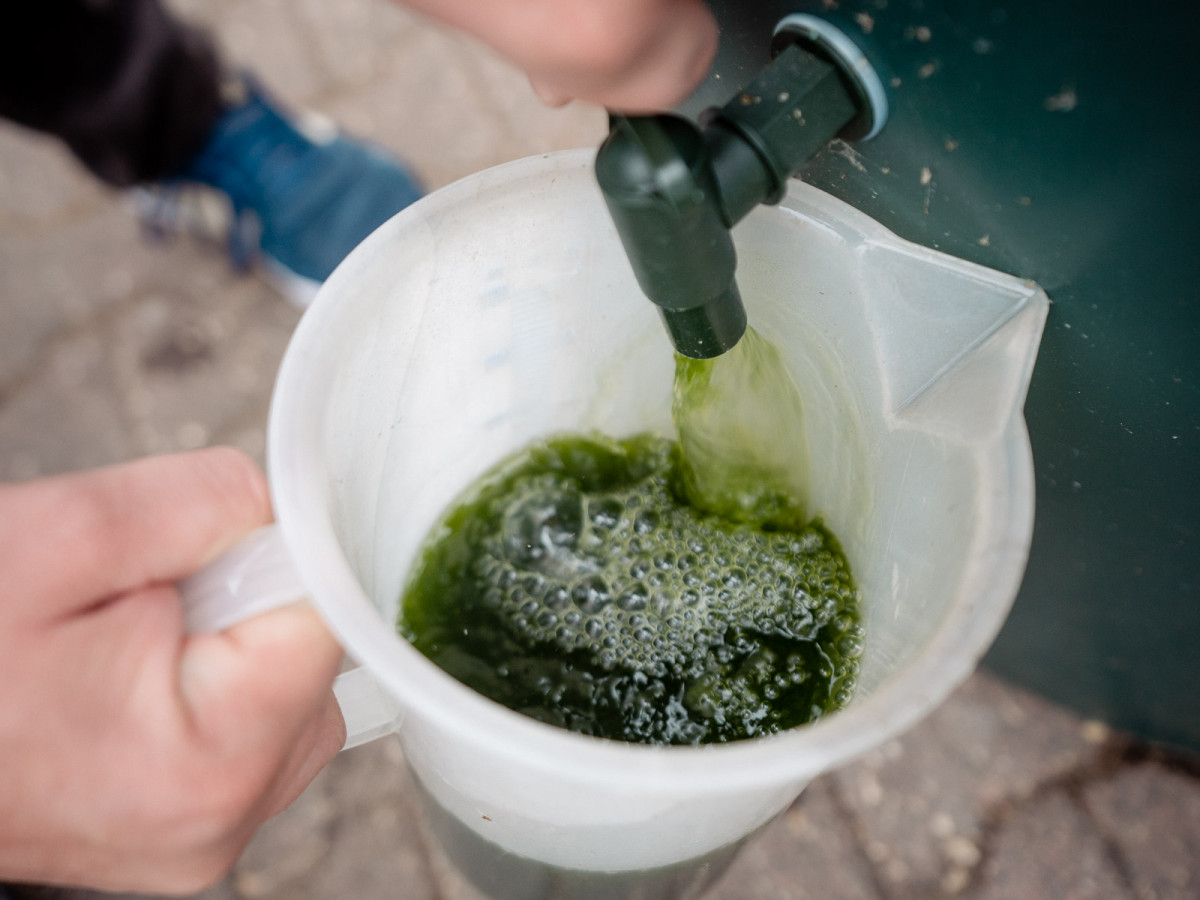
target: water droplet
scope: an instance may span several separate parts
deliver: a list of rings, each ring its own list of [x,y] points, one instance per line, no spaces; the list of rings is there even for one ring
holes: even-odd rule
[[[621,519],[623,504],[614,498],[607,498],[597,503],[589,504],[588,514],[591,521],[596,528],[604,530],[609,530],[617,526]]]
[[[577,584],[571,591],[571,597],[575,604],[586,613],[592,614],[597,613],[604,609],[612,600],[608,584],[602,576],[596,575],[587,578]]]
[[[660,523],[660,519],[657,513],[649,510],[645,510],[638,514],[635,520],[634,527],[637,534],[641,535],[645,535],[650,533],[657,529]]]
[[[521,567],[537,566],[547,555],[556,549],[574,546],[581,531],[583,512],[583,496],[576,490],[561,487],[534,491],[524,496],[509,509],[502,522],[502,538],[506,557],[515,565]]]
[[[634,611],[644,609],[647,603],[648,589],[645,585],[639,582],[623,591],[616,601],[618,607],[627,611]]]
[[[558,586],[554,588],[546,593],[544,602],[547,607],[554,610],[560,610],[567,606],[569,599],[569,593],[565,587]]]
[[[854,659],[862,655],[865,649],[865,645],[862,639],[856,636],[846,634],[839,639],[836,646],[839,653],[843,656],[849,659]]]

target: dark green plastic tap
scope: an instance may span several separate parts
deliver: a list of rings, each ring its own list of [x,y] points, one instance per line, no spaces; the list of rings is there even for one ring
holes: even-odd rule
[[[782,50],[755,80],[723,107],[705,114],[703,127],[675,115],[612,116],[610,134],[597,153],[596,175],[637,279],[646,296],[657,305],[676,351],[691,358],[708,358],[722,354],[737,344],[747,325],[746,315],[735,279],[736,259],[730,228],[760,203],[776,203],[784,197],[787,180],[812,156],[836,136],[853,139],[873,130],[875,114],[852,65],[816,41],[785,41]]]

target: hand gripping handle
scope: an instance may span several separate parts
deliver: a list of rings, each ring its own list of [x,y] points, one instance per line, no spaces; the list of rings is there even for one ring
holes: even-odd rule
[[[277,525],[269,525],[248,534],[223,555],[178,584],[184,604],[185,628],[188,633],[219,632],[247,619],[293,603],[307,602],[308,592],[298,574]],[[361,666],[340,674],[332,687],[346,723],[347,738],[344,750],[396,731],[397,705],[366,668]]]

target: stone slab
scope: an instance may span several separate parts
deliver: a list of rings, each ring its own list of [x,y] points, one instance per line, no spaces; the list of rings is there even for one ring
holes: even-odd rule
[[[1183,771],[1150,761],[1123,767],[1110,779],[1099,780],[1086,786],[1083,793],[1086,806],[1114,847],[1140,899],[1177,900],[1200,897],[1200,787],[1195,768]]]
[[[1040,784],[1075,769],[1094,756],[1097,746],[1086,738],[1076,717],[985,673],[977,673],[916,728],[834,775],[855,824],[856,833],[892,896],[937,896],[947,879],[957,883],[981,861],[980,843],[987,823],[999,804],[1012,804],[1032,795]]]
[[[1028,804],[1014,814],[997,832],[987,860],[978,875],[979,883],[962,893],[973,900],[1008,900],[1012,898],[1057,898],[1077,900],[1134,900],[1135,895],[1109,851],[1085,814],[1065,791],[1058,791]],[[958,885],[956,881],[945,885],[951,894]]]
[[[841,808],[833,779],[825,777],[810,784],[791,808],[760,834],[751,839],[707,897],[711,900],[824,900],[831,897],[840,900],[884,900],[876,875],[853,833],[853,824]]]

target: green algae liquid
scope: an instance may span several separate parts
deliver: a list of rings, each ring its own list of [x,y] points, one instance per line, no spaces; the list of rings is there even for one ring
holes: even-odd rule
[[[863,646],[857,591],[835,538],[805,515],[799,471],[806,472],[798,394],[772,346],[750,330],[735,349],[711,361],[677,358],[673,414],[680,441],[645,434],[620,441],[597,435],[558,436],[535,444],[497,466],[467,490],[424,546],[402,601],[399,631],[426,656],[466,685],[520,713],[585,734],[642,743],[693,744],[750,738],[807,723],[849,702]]]

